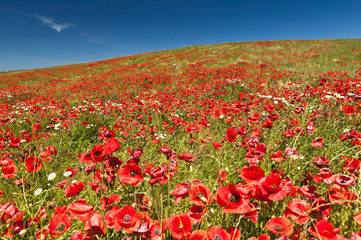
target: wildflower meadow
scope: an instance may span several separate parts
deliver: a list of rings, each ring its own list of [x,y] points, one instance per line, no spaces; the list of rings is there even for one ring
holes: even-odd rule
[[[339,40],[319,40],[238,42],[197,46],[141,54],[89,63],[60,66],[42,69],[4,72],[0,72],[0,239],[61,239],[82,240],[111,239],[138,240],[142,239],[221,240],[313,239],[328,240],[361,240],[361,188],[360,172],[361,150],[361,39],[343,39]]]

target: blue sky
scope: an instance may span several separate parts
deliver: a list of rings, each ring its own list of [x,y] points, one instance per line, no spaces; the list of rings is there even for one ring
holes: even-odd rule
[[[0,0],[0,71],[46,67],[65,64],[87,62],[160,50],[177,48],[192,45],[214,44],[223,42],[294,39],[357,38],[361,38],[361,19],[359,15],[361,8],[361,0],[278,0],[143,0],[124,1],[98,0],[89,0],[85,1],[73,0]]]

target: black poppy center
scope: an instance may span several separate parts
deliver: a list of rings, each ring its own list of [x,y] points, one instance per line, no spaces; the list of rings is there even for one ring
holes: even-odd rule
[[[232,194],[229,199],[229,200],[231,203],[234,202],[238,202],[240,198],[240,196],[238,195]]]
[[[222,238],[221,237],[217,235],[218,236],[215,236],[214,240],[222,240]]]
[[[64,231],[66,226],[66,225],[62,223],[58,225],[56,230],[62,232],[60,231]]]
[[[276,231],[281,231],[283,229],[282,226],[278,225],[277,225],[274,227]]]
[[[130,221],[130,219],[131,219],[129,215],[125,215],[124,218],[125,223],[126,222]]]
[[[131,171],[129,175],[133,177],[136,176],[136,172],[135,171]]]
[[[203,213],[202,209],[197,209],[199,210],[195,210],[194,213],[197,214]]]
[[[160,230],[158,229],[157,228],[154,232],[155,235],[159,235],[160,234]]]

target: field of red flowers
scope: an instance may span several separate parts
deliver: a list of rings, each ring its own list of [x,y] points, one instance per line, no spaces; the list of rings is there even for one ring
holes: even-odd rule
[[[241,42],[192,47],[142,54],[90,63],[35,70],[7,72],[0,73],[0,239],[69,239],[74,240],[107,239],[151,239],[214,240],[319,239],[324,240],[361,239],[361,190],[360,186],[361,136],[361,39],[356,39],[334,40]]]

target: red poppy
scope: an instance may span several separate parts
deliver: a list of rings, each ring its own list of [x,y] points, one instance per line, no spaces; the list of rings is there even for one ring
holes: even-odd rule
[[[0,203],[0,220],[5,221],[5,222],[9,219],[11,219],[13,215],[15,215],[18,211],[18,209],[15,203],[11,202],[6,202],[4,203]]]
[[[359,226],[361,226],[361,212],[359,213],[358,213],[354,216],[354,220],[356,221]]]
[[[273,112],[275,108],[273,105],[267,104],[264,108],[265,111],[269,113],[273,113]]]
[[[115,206],[108,211],[107,212],[104,217],[104,221],[107,227],[111,229],[114,229],[116,227],[119,229],[116,231],[120,231],[122,229],[120,225],[119,224],[115,225],[115,217],[119,212],[121,209],[120,207],[116,206]]]
[[[95,145],[91,152],[90,151],[91,160],[96,163],[104,161],[106,153],[105,147],[102,145]]]
[[[13,148],[19,147],[21,143],[21,139],[15,136],[11,138],[9,142],[9,146]]]
[[[244,166],[240,171],[241,178],[245,181],[245,182],[250,184],[259,182],[265,175],[265,174],[264,170],[256,165],[253,165],[249,166]]]
[[[114,194],[109,197],[104,197],[100,200],[99,209],[103,210],[107,210],[113,203],[119,203],[120,199],[120,196],[116,194]]]
[[[220,185],[222,185],[227,178],[227,173],[223,170],[222,169],[218,171],[217,174],[217,183]]]
[[[65,191],[65,195],[68,199],[69,198],[78,194],[85,188],[85,186],[84,182],[80,181],[77,181],[73,183],[66,187]]]
[[[279,201],[285,198],[289,192],[289,188],[285,179],[282,180],[280,176],[276,174],[272,174],[267,177],[263,178],[260,180],[258,185],[260,190],[261,190],[262,195],[270,200],[275,201]]]
[[[213,142],[213,145],[215,149],[219,150],[222,146],[222,144],[218,142]]]
[[[31,184],[27,183],[27,179],[22,178],[13,182],[18,186],[21,185],[25,187],[27,189],[29,189],[30,185]]]
[[[292,199],[289,203],[284,213],[282,214],[286,217],[290,217],[295,223],[300,224],[305,224],[310,218],[307,212],[310,208],[310,204],[303,200],[299,199]]]
[[[163,185],[169,182],[169,181],[172,176],[173,175],[170,175],[168,170],[166,166],[159,166],[155,168],[152,168],[147,171],[151,178],[151,179],[149,182],[150,185],[157,183],[159,183]]]
[[[151,228],[151,223],[153,220],[150,216],[148,212],[139,212],[140,216],[140,223],[139,228],[134,232],[139,233],[144,237],[144,233],[147,233]]]
[[[348,158],[346,162],[345,161],[345,166],[342,168],[343,170],[355,175],[355,176],[359,176],[360,166],[360,160],[352,158]]]
[[[125,232],[129,234],[135,231],[139,228],[141,215],[138,213],[136,211],[132,206],[127,205],[118,211],[114,217],[114,227],[116,231],[120,231],[120,230],[124,229]]]
[[[287,218],[283,217],[273,217],[266,225],[266,229],[270,230],[271,232],[275,234],[280,234],[289,237],[292,235],[293,231],[293,225],[291,221]]]
[[[12,220],[11,224],[6,230],[6,226],[5,228],[5,232],[3,236],[4,236],[9,239],[14,237],[21,232],[25,228],[24,224],[22,220],[24,215],[25,215],[25,212],[18,212],[14,215],[13,215],[11,220]]]
[[[267,117],[267,118],[273,122],[281,118],[280,117],[278,114],[274,113],[273,113],[271,114]]]
[[[294,129],[296,130],[295,131],[298,133],[300,133],[301,136],[304,136],[304,131],[303,127],[298,127]]]
[[[172,233],[175,238],[180,238],[185,236],[191,232],[192,230],[192,226],[191,221],[189,217],[186,213],[182,213],[178,215],[172,215],[166,222],[167,229]]]
[[[142,193],[140,194],[138,194],[137,193],[135,202],[141,211],[147,211],[152,208],[149,197],[146,194]]]
[[[84,153],[82,154],[78,154],[77,157],[78,158],[80,162],[88,163],[92,163],[93,161],[92,162],[92,157],[90,153]]]
[[[173,191],[172,191],[171,195],[176,197],[175,202],[175,204],[178,204],[180,201],[188,196],[190,187],[190,183],[179,183]]]
[[[104,162],[104,167],[109,168],[111,168],[115,170],[118,170],[121,165],[122,165],[122,161],[120,160],[116,157],[111,157],[105,161]]]
[[[47,238],[49,234],[49,229],[47,228],[43,228],[36,232],[35,236],[36,240],[42,240]]]
[[[324,139],[321,137],[317,137],[312,141],[311,146],[316,148],[317,147],[322,148],[323,146]]]
[[[12,165],[8,166],[2,168],[2,173],[1,177],[4,178],[8,179],[16,177],[16,172],[17,174],[18,169],[15,165]]]
[[[259,143],[261,144],[257,144],[255,151],[255,155],[263,157],[266,153],[267,152],[267,148],[265,144],[263,143]]]
[[[282,151],[275,151],[277,152],[273,152],[272,157],[271,155],[270,160],[277,162],[282,162],[284,160],[283,153]]]
[[[208,229],[207,234],[207,240],[231,240],[231,236],[230,235],[226,230],[219,226],[215,225]]]
[[[330,223],[327,219],[323,219],[321,220],[320,220],[315,223],[315,227],[312,227],[308,228],[308,232],[316,238],[323,240],[346,240],[348,239],[341,236],[338,234],[342,229],[337,228],[333,228],[332,223]]]
[[[51,153],[47,151],[44,151],[39,154],[39,155],[45,163],[46,162],[47,162],[52,160]]]
[[[70,240],[84,240],[82,231],[78,231],[76,232],[71,236]]]
[[[283,133],[283,136],[287,138],[294,137],[296,137],[296,131],[294,129],[291,129],[287,130],[287,131]]]
[[[342,111],[346,112],[345,113],[345,115],[353,115],[355,112],[355,110],[353,106],[351,105],[346,105],[342,107]]]
[[[209,188],[209,187],[202,183],[200,183],[196,182],[198,183],[193,183],[189,191],[189,200],[191,204],[199,205],[200,206],[204,206],[211,203],[213,201],[213,197],[211,195],[211,191]]]
[[[227,136],[226,140],[229,142],[235,142],[237,137],[237,131],[235,129],[231,128],[229,129],[227,129],[226,132]]]
[[[319,168],[325,168],[325,166],[329,164],[329,158],[324,157],[320,156],[318,156],[314,158],[314,165]]]
[[[105,235],[107,231],[103,220],[103,214],[96,212],[92,212],[92,213],[89,218],[85,221],[84,227],[84,231],[87,232],[87,235],[91,236],[91,239],[99,239],[102,237],[101,236]]]
[[[320,215],[320,214],[325,217],[329,216],[331,212],[331,205],[326,199],[321,196],[318,196],[316,200],[312,206],[313,210],[309,213],[312,215]]]
[[[271,240],[270,236],[266,234],[264,234],[260,235],[257,239],[256,237],[252,237],[248,240]]]
[[[192,232],[188,239],[191,240],[206,240],[207,236],[207,231],[203,230],[196,230]]]
[[[284,157],[286,158],[290,156],[294,155],[298,156],[298,153],[296,149],[294,148],[286,148],[284,153]]]
[[[39,123],[33,123],[32,126],[32,130],[34,134],[38,131],[41,130],[41,124]]]
[[[241,238],[241,234],[240,230],[234,227],[230,227],[227,231],[230,235],[231,236],[231,240],[240,240]]]
[[[354,130],[350,130],[341,134],[339,138],[340,139],[342,140],[340,141],[345,141],[349,139],[354,139],[359,137],[360,136],[360,132],[359,134],[356,129],[352,129]]]
[[[81,222],[85,222],[90,217],[93,212],[94,207],[88,204],[86,204],[86,200],[85,199],[81,199],[72,203],[69,207],[69,212],[71,217],[74,218],[79,217],[79,219]]]
[[[303,108],[298,107],[294,109],[293,112],[295,115],[299,114],[305,111],[304,108]]]
[[[197,160],[196,159],[191,153],[184,153],[179,155],[179,159],[184,160],[184,161],[193,163]]]
[[[120,147],[120,145],[117,139],[113,138],[109,139],[104,145],[104,148],[105,152],[107,155],[111,155],[113,152],[117,151]]]
[[[354,197],[351,191],[350,191],[346,188],[336,184],[332,184],[334,185],[330,186],[328,192],[327,190],[328,198],[331,203],[335,203],[344,204],[344,201],[349,200],[350,200]]]
[[[43,166],[42,161],[41,159],[33,156],[28,156],[25,163],[26,167],[26,171],[31,172],[36,172],[40,171],[40,170]]]
[[[313,180],[316,182],[322,182],[322,181],[328,184],[330,184],[334,182],[336,176],[332,174],[331,170],[327,168],[322,168],[321,170],[320,168],[320,173],[318,175],[314,176]]]
[[[164,235],[163,231],[164,225],[162,229],[162,224],[157,220],[155,220],[151,222],[150,230],[146,233],[146,237],[151,240],[162,240],[164,239]]]
[[[45,151],[49,152],[53,155],[57,155],[57,151],[55,146],[46,146],[45,149]]]
[[[351,184],[355,184],[356,182],[354,178],[355,177],[345,175],[337,174],[335,176],[335,183],[343,187],[347,187],[351,185]]]
[[[263,122],[262,127],[265,128],[269,128],[273,127],[273,122],[268,119],[267,119]]]
[[[68,184],[68,180],[65,180],[56,185],[56,187],[63,188]]]
[[[223,186],[218,189],[216,193],[216,200],[219,206],[221,207],[225,207],[222,211],[222,212],[227,213],[234,213],[243,214],[247,213],[251,211],[251,206],[248,199],[247,192],[240,188],[232,184],[227,185],[229,186]]]
[[[159,152],[166,154],[172,153],[170,152],[172,151],[171,148],[168,146],[161,146],[161,149],[160,147]]]
[[[67,213],[67,206],[63,206],[61,207],[57,207],[53,215],[50,220],[48,228],[52,238],[59,236],[65,232],[71,226],[72,222],[71,218],[70,217]]]
[[[250,218],[251,219],[253,223],[257,223],[258,221],[258,212],[259,210],[255,208],[259,206],[259,204],[255,202],[251,203],[253,202],[250,203],[252,209],[251,210],[250,212],[245,213],[244,217],[246,218]]]
[[[129,184],[133,186],[135,186],[143,182],[144,178],[140,168],[137,164],[133,163],[125,165],[123,168],[119,168],[118,173],[119,180],[124,184]]]
[[[6,156],[4,156],[3,159],[0,160],[0,166],[4,167],[5,166],[10,166],[15,165],[15,162]]]
[[[200,223],[202,222],[204,217],[206,216],[207,212],[207,208],[202,206],[194,205],[188,210],[187,215],[190,217],[192,224]]]
[[[89,173],[95,170],[96,170],[96,163],[91,163],[87,164],[84,170],[85,173]],[[105,163],[104,164],[105,166]]]

